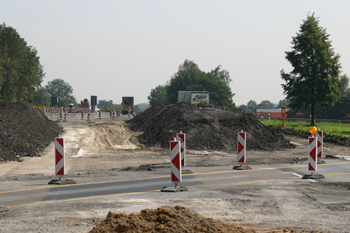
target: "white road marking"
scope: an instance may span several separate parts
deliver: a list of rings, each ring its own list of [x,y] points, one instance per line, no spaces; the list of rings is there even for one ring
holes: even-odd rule
[[[291,174],[298,177],[302,177],[303,176],[296,173],[289,173]]]
[[[317,182],[317,180],[311,179],[306,179],[309,181],[313,182]]]

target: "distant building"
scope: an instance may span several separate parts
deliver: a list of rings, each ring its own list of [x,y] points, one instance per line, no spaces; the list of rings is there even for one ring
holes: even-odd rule
[[[257,111],[252,113],[254,116],[259,116],[259,117],[263,116],[265,119],[265,117],[268,118],[270,113],[270,117],[273,118],[282,118],[281,109],[282,108],[277,108],[279,109],[257,109]],[[289,109],[285,109],[288,110],[285,112],[288,112]],[[287,117],[287,114],[284,116]]]

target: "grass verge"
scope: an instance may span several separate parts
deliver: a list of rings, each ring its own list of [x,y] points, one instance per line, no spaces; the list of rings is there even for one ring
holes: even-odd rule
[[[350,124],[338,123],[318,122],[320,123],[316,123],[317,130],[318,129],[319,129],[323,130],[324,134],[326,134],[332,136],[337,135],[335,136],[350,137]],[[310,122],[300,121],[285,121],[285,129],[289,129],[294,131],[295,133],[302,132],[309,132],[309,128],[311,127]],[[267,121],[269,120],[264,120],[264,124],[275,129],[281,129],[282,127],[282,120],[278,120],[274,119],[274,120]]]

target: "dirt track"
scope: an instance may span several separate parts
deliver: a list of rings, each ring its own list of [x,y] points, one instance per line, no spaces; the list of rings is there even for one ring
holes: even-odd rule
[[[237,223],[262,231],[270,229],[281,231],[286,227],[296,229],[305,228],[338,232],[345,232],[349,225],[348,217],[349,213],[349,183],[336,186],[326,183],[312,183],[302,180],[293,181],[279,181],[256,184],[238,185],[227,187],[216,186],[192,187],[190,192],[184,193],[174,196],[165,197],[158,193],[117,197],[53,204],[45,204],[11,208],[9,212],[0,213],[0,231],[7,232],[87,232],[92,229],[95,224],[105,218],[109,211],[121,213],[138,213],[141,209],[180,205],[192,209],[205,216]],[[100,181],[152,176],[168,170],[169,158],[168,150],[157,148],[144,150],[136,140],[136,134],[127,130],[123,121],[111,122],[111,119],[95,120],[90,124],[86,121],[73,120],[61,123],[67,132],[62,135],[65,139],[67,160],[67,177],[72,178],[79,183],[85,182]],[[0,191],[22,189],[30,187],[40,187],[53,178],[53,143],[41,153],[43,157],[25,158],[23,162],[11,162],[0,164]],[[248,162],[254,167],[268,166],[272,164],[289,163],[301,163],[306,160],[305,152],[306,146],[305,139],[290,136],[288,139],[297,144],[298,148],[272,152],[248,151]],[[236,159],[234,154],[220,151],[204,150],[189,150],[188,155],[188,169],[211,167],[233,165]],[[349,155],[349,148],[328,143],[325,148],[325,154],[332,155]],[[158,164],[160,168],[157,174],[157,169],[151,172],[135,171],[142,164]],[[332,201],[328,200],[332,194]]]

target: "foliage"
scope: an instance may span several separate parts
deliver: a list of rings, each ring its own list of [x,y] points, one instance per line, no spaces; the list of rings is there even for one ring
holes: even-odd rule
[[[103,111],[109,112],[110,108],[111,107],[117,108],[115,107],[120,106],[121,106],[121,104],[117,104],[113,103],[114,104],[109,104],[109,101],[105,100],[98,100],[98,104],[97,107],[102,109],[100,110]]]
[[[248,109],[252,112],[256,112],[257,107],[257,103],[253,100],[250,100],[247,104]]]
[[[241,105],[236,108],[238,108],[243,110],[248,113],[252,113],[252,111],[246,106],[248,105]]]
[[[32,105],[37,106],[46,106],[51,104],[51,103],[49,95],[44,87],[39,87],[34,93],[32,97],[33,101]]]
[[[299,32],[292,40],[292,51],[286,53],[286,58],[294,68],[290,73],[286,73],[281,69],[281,77],[287,83],[282,85],[286,98],[291,100],[289,105],[291,108],[310,107],[312,118],[311,125],[315,124],[314,115],[315,117],[315,108],[317,103],[324,108],[330,108],[340,97],[340,92],[338,87],[340,71],[339,55],[335,55],[331,46],[331,42],[325,29],[319,26],[319,21],[313,14],[307,16],[307,19],[301,24]]]
[[[178,95],[178,91],[208,91],[210,98],[210,103],[217,105],[226,106],[230,108],[235,108],[235,104],[233,103],[232,99],[234,95],[229,87],[224,80],[229,81],[228,71],[221,70],[220,65],[215,74],[215,70],[207,73],[204,72],[199,69],[198,65],[191,61],[185,60],[184,63],[179,66],[178,72],[173,75],[169,82],[169,85],[167,89],[168,103],[173,104],[177,102]],[[224,77],[220,75],[227,75]]]
[[[40,64],[36,49],[27,45],[26,41],[18,34],[16,30],[11,27],[6,26],[5,23],[0,25],[0,104],[19,102],[30,99],[31,97],[39,88],[44,76],[43,68]]]
[[[262,101],[261,103],[256,106],[257,109],[275,109],[275,105],[271,102],[267,100]]]
[[[290,103],[290,100],[288,99],[282,99],[284,100],[280,100],[277,105],[277,108],[281,108],[282,106],[286,106],[286,108],[288,108]]]
[[[350,124],[338,123],[319,122],[314,125],[316,125],[318,129],[320,129],[324,131],[325,136],[330,135],[330,136],[334,135],[346,137],[350,137]],[[309,122],[303,121],[285,121],[285,129],[291,129],[295,132],[309,132],[310,124]],[[267,121],[269,120],[264,120],[264,124],[271,127],[275,129],[281,129],[282,127],[282,120],[278,120],[274,119],[275,120]]]
[[[170,102],[168,102],[167,90],[168,86],[166,85],[158,85],[158,86],[152,89],[150,94],[148,97],[149,103],[152,107],[153,106],[157,104],[161,104],[166,105]]]
[[[50,97],[58,97],[59,101],[58,106],[61,107],[66,107],[71,103],[72,103],[77,106],[77,102],[75,98],[72,94],[73,94],[73,90],[71,86],[66,82],[62,79],[55,79],[51,81],[45,86],[47,92],[49,93]]]

